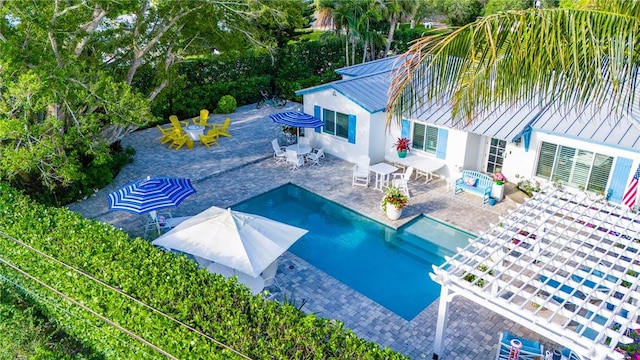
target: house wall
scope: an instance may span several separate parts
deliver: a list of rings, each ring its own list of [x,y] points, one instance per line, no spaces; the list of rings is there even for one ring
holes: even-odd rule
[[[531,138],[529,151],[525,152],[523,144],[517,145],[512,143],[508,143],[505,151],[507,155],[504,163],[503,172],[509,181],[516,183],[525,179],[534,179],[545,185],[548,181],[535,177],[538,154],[543,141],[565,146],[591,151],[601,154],[612,156],[615,158],[621,157],[633,160],[632,170],[626,182],[633,176],[633,171],[637,168],[640,161],[640,153],[632,150],[619,148],[555,134],[543,133],[534,131]],[[612,169],[615,168],[615,159]]]
[[[310,114],[314,114],[314,106],[317,105],[324,109],[328,109],[347,114],[356,116],[356,132],[355,143],[349,143],[347,139],[328,134],[315,132],[314,129],[305,129],[305,136],[309,137],[313,147],[324,147],[324,152],[333,156],[355,163],[359,155],[366,155],[373,159],[379,157],[378,150],[373,150],[370,145],[371,141],[380,139],[377,128],[372,131],[370,115],[368,111],[359,106],[346,97],[337,92],[332,89],[323,90],[303,95],[304,112]],[[380,120],[375,118],[376,125]]]

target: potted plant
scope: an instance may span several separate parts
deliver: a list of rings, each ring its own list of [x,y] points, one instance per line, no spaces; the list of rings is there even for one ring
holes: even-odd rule
[[[397,151],[399,157],[402,158],[406,157],[408,151],[410,151],[410,141],[409,139],[404,137],[399,137],[393,146]]]
[[[387,215],[391,220],[395,220],[399,219],[402,213],[402,209],[408,204],[409,200],[408,196],[407,196],[400,191],[400,189],[394,186],[390,186],[386,188],[386,193],[382,199],[381,204],[381,208]]]
[[[506,177],[500,172],[498,172],[493,175],[494,184],[492,185],[491,198],[495,199],[495,201],[500,201],[503,199],[504,195],[504,184],[506,181]],[[489,205],[495,205],[495,203],[491,204],[491,201]]]

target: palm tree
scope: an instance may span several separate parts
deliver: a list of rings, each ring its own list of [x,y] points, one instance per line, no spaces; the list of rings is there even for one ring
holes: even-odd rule
[[[385,16],[389,22],[389,28],[387,38],[385,51],[382,57],[386,57],[389,54],[393,40],[396,26],[403,18],[413,15],[417,9],[419,2],[415,1],[397,0],[385,0],[383,10]]]
[[[634,101],[640,56],[640,0],[591,0],[587,7],[572,9],[535,9],[503,12],[491,15],[449,32],[421,38],[403,55],[405,62],[394,75],[387,106],[388,114],[387,124],[422,105],[437,101],[448,101],[452,106],[452,119],[473,122],[474,115],[488,107],[510,104],[520,104],[533,99],[539,104],[601,108],[606,105],[616,119],[630,114],[637,105]]]

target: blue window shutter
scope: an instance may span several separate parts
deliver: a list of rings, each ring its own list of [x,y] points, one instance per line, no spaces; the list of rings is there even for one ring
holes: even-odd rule
[[[356,140],[356,116],[354,115],[348,115],[348,142],[351,143],[355,144]]]
[[[445,159],[446,155],[447,140],[448,136],[448,131],[447,129],[439,128],[438,131],[437,147],[436,152],[436,157],[439,159]]]
[[[620,203],[624,194],[631,169],[632,163],[633,161],[629,159],[618,157],[616,163],[610,183],[609,190],[609,201]]]
[[[315,105],[314,108],[314,115],[315,117],[324,121],[325,120],[321,118],[321,107],[317,105]],[[316,133],[320,133],[322,128],[322,126],[321,126],[314,129]]]
[[[401,137],[403,137],[409,139],[410,139],[410,132],[411,126],[410,121],[406,120],[407,119],[402,119],[401,124]]]

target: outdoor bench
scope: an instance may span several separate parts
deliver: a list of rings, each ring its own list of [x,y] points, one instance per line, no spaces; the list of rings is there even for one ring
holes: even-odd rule
[[[454,195],[462,191],[473,193],[482,196],[483,204],[488,202],[490,197],[493,183],[493,178],[478,171],[466,170],[462,170],[462,177],[455,181]]]

